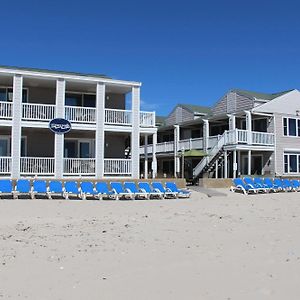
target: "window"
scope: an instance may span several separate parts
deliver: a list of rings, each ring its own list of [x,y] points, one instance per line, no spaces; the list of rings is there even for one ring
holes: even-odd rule
[[[12,102],[13,100],[13,88],[0,88],[0,101],[7,101]],[[28,93],[27,89],[23,89],[22,94],[22,102],[25,103],[27,102],[28,94]]]
[[[296,136],[300,137],[300,119],[290,118],[283,118],[283,132],[284,136],[292,136],[296,137]]]
[[[300,153],[285,153],[284,156],[284,173],[300,173]]]
[[[78,94],[66,94],[65,97],[65,105],[70,106],[82,106],[82,95]]]
[[[89,94],[85,94],[83,100],[84,98],[83,106],[86,107],[96,107],[96,96],[94,95]]]

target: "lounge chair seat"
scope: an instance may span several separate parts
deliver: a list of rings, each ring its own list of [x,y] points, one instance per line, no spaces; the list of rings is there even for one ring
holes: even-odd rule
[[[20,179],[18,180],[17,180],[14,192],[14,198],[16,198],[17,199],[19,195],[28,195],[32,198],[31,189],[30,181],[26,179]]]
[[[270,189],[266,187],[265,187],[262,185],[255,182],[254,181],[252,178],[248,177],[244,177],[244,179],[243,179],[245,183],[255,188],[259,192],[263,192],[265,193],[270,191]]]
[[[264,182],[268,187],[273,189],[274,190],[278,192],[283,191],[283,188],[280,186],[279,186],[272,181],[272,179],[267,177],[268,178],[264,178]]]
[[[81,194],[80,195],[83,200],[86,200],[88,196],[89,197],[92,197],[93,199],[97,198],[99,199],[98,193],[97,192],[92,182],[81,182],[80,185],[80,190]]]
[[[49,193],[47,187],[46,181],[42,180],[35,180],[32,187],[31,194],[32,199],[36,198],[37,194],[39,196],[43,195],[49,198]]]
[[[110,184],[112,189],[115,193],[117,196],[117,200],[120,199],[134,199],[134,193],[128,190],[123,187],[122,183],[118,182],[111,182]]]
[[[63,185],[61,181],[50,181],[48,191],[49,199],[52,199],[53,196],[64,198],[64,190]]]
[[[149,199],[149,195],[145,192],[140,189],[137,188],[135,183],[133,182],[125,182],[124,184],[124,188],[130,192],[133,193],[135,198],[140,199],[140,198],[145,199]]]
[[[81,198],[81,193],[78,187],[78,186],[77,182],[73,181],[67,181],[69,182],[65,182],[65,186],[64,195],[66,199],[69,199],[69,196],[73,196],[74,197]]]
[[[176,184],[175,182],[166,182],[166,188],[173,192],[177,193],[178,197],[181,198],[189,198],[191,196],[191,192],[189,190],[185,189],[179,189]]]

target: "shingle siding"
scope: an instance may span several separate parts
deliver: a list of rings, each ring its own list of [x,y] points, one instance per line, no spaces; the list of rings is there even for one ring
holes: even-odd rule
[[[181,107],[176,107],[176,108],[168,117],[165,122],[166,125],[172,125],[180,123],[187,121],[193,120],[194,118],[194,114],[191,112]]]

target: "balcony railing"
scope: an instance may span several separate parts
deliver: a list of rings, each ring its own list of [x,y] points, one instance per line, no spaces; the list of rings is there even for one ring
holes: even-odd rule
[[[23,174],[35,175],[38,174],[49,175],[53,175],[54,173],[54,167],[55,159],[52,157],[21,157],[20,163],[20,173]]]
[[[85,107],[65,106],[65,118],[69,120],[70,122],[79,123],[96,123],[96,110],[95,108]]]
[[[10,102],[0,101],[0,118],[7,119],[11,119],[12,117],[12,103]]]
[[[131,175],[131,171],[132,163],[131,159],[104,159],[104,174],[107,175]]]
[[[132,112],[128,110],[112,109],[105,109],[105,123],[111,125],[131,125],[132,123]]]
[[[140,126],[147,127],[154,127],[155,125],[155,112],[145,112],[141,111],[140,114]]]
[[[247,144],[258,145],[273,146],[275,143],[274,138],[274,134],[272,133],[260,132],[252,131],[250,137],[247,130],[235,129],[236,130],[231,130],[226,132],[226,144]]]
[[[64,158],[64,174],[67,175],[94,175],[95,173],[95,158]]]
[[[22,113],[22,118],[26,120],[45,121],[47,121],[52,120],[55,116],[55,105],[41,104],[23,103],[22,106],[23,106]]]
[[[0,174],[7,174],[11,172],[11,157],[0,157]]]

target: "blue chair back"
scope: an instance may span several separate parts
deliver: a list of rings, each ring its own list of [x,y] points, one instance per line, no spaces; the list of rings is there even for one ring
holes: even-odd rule
[[[65,191],[68,193],[78,194],[79,193],[78,188],[77,182],[73,181],[67,181],[69,182],[65,182]]]
[[[291,180],[286,179],[282,179],[283,185],[286,187],[293,188],[293,186],[291,182],[289,181]]]
[[[30,183],[30,181],[25,179],[19,179],[21,180],[17,180],[16,187],[16,191],[22,193],[29,193],[31,188]]]
[[[93,194],[94,192],[94,187],[92,182],[81,182],[80,187],[81,185],[81,189],[83,193],[88,193]]]
[[[166,188],[170,189],[173,193],[174,192],[179,193],[180,192],[175,182],[166,182]]]
[[[112,190],[113,188],[116,192],[117,193],[119,194],[124,193],[124,189],[122,185],[122,183],[118,182],[112,182],[110,183]]]
[[[265,184],[270,188],[274,188],[275,186],[272,180],[270,179],[272,178],[264,178],[264,184]]]
[[[264,186],[268,186],[266,185],[265,184],[262,179],[263,178],[257,177],[256,176],[253,180],[255,184],[257,184],[263,187]]]
[[[152,182],[152,186],[153,188],[158,190],[162,193],[165,193],[166,191],[161,182]]]
[[[146,191],[146,193],[150,193],[153,192],[149,183],[147,182],[139,182],[138,184],[140,189],[142,189]]]
[[[106,182],[97,182],[95,188],[96,186],[96,191],[101,194],[109,194],[110,192],[110,191]]]
[[[278,186],[278,187],[285,188],[285,186],[282,181],[282,180],[278,178],[274,178],[274,184]]]
[[[295,180],[291,180],[291,182],[294,187],[295,188],[299,188],[300,186],[299,181],[294,179]]]
[[[62,193],[63,191],[63,186],[61,181],[50,181],[49,184],[49,191],[52,193]]]
[[[0,180],[0,192],[3,193],[11,193],[13,191],[12,182],[11,180],[3,179],[5,180]]]
[[[248,190],[249,189],[247,185],[245,183],[241,178],[234,178],[233,181],[234,185],[237,186],[241,186],[246,190]]]
[[[39,193],[45,193],[47,192],[47,188],[46,181],[40,180],[35,180],[33,183],[33,191]]]
[[[137,193],[139,192],[134,182],[125,182],[124,184],[124,188],[127,189],[128,189],[133,193]]]

